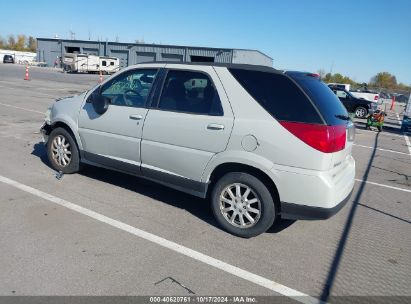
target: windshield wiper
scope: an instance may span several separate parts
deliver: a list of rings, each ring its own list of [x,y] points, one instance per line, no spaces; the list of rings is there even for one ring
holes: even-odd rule
[[[336,115],[335,116],[335,117],[340,119],[343,120],[349,121],[350,119],[350,117],[346,115],[338,114]]]

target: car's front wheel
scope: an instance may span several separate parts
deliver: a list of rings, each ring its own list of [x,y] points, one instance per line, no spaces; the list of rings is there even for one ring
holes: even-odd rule
[[[47,152],[49,161],[51,165],[55,170],[70,174],[79,171],[80,167],[80,161],[79,152],[75,141],[72,135],[64,128],[58,127],[50,132],[49,139],[47,145]]]
[[[273,225],[276,215],[275,205],[271,194],[264,183],[254,176],[247,173],[236,172],[232,172],[225,175],[218,180],[213,189],[211,197],[212,210],[216,219],[221,227],[228,232],[241,237],[248,238],[256,236],[266,231]]]

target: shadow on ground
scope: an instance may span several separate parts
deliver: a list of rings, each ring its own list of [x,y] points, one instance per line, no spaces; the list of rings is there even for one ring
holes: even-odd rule
[[[365,187],[366,183],[362,182],[354,198],[348,215],[346,221],[343,231],[339,240],[337,246],[333,259],[329,267],[326,280],[324,282],[320,298],[322,301],[327,302],[330,297],[340,265],[345,249],[346,245],[353,223],[354,217],[361,200]],[[378,145],[379,133],[375,138],[374,144],[373,151],[368,162],[368,164],[364,174],[362,178],[363,181],[367,181],[370,170],[376,153],[376,149]]]
[[[87,165],[85,165],[79,174],[96,180],[132,191],[164,203],[187,211],[204,221],[213,226],[219,227],[213,216],[208,199],[203,199],[181,192],[142,178],[136,177],[124,173]],[[38,143],[33,146],[31,154],[37,156],[47,166],[52,169],[49,164],[45,147],[43,143]],[[288,220],[282,220],[277,222],[266,232],[271,233],[278,233],[291,225],[296,221]]]

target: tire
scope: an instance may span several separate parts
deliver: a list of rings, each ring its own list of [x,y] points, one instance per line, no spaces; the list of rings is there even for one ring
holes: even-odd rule
[[[49,139],[47,145],[47,153],[50,164],[55,171],[60,171],[66,174],[77,173],[80,169],[80,160],[79,153],[76,142],[71,134],[64,128],[58,127],[50,132]],[[67,157],[61,157],[65,155]]]
[[[276,207],[271,194],[263,182],[254,176],[247,173],[237,172],[232,172],[226,174],[217,181],[212,191],[211,198],[211,204],[213,213],[220,227],[226,231],[234,235],[245,238],[251,238],[267,231],[273,224],[277,214]],[[238,190],[237,185],[240,189],[241,199],[237,196]],[[246,198],[247,189],[250,190]],[[249,220],[250,216],[254,223]],[[251,204],[247,201],[254,201]],[[233,196],[230,195],[229,188]],[[233,204],[226,202],[231,201]],[[234,197],[237,199],[232,199]]]
[[[355,116],[358,118],[365,118],[367,116],[368,112],[366,108],[359,106],[361,107],[357,107],[354,112],[355,112]]]

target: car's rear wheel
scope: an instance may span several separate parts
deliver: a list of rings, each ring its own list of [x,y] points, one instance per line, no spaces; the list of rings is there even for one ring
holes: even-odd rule
[[[272,196],[270,192],[263,182],[254,176],[246,173],[236,172],[232,172],[225,175],[218,180],[213,189],[211,199],[212,209],[215,217],[221,227],[228,232],[241,237],[248,238],[258,235],[266,231],[273,225],[276,214],[275,205]]]
[[[55,170],[60,171],[64,173],[74,173],[80,170],[80,163],[79,152],[77,146],[73,137],[66,129],[59,127],[50,132],[49,139],[47,145],[47,152],[49,161],[51,165]]]
[[[355,110],[355,116],[358,118],[365,118],[368,112],[364,107],[357,107]]]

